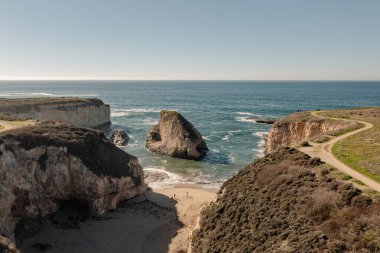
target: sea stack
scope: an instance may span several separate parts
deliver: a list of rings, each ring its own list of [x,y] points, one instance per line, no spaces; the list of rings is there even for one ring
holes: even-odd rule
[[[120,146],[124,146],[128,143],[129,139],[130,139],[125,130],[120,129],[116,129],[112,131],[111,139],[115,145]]]
[[[205,156],[208,149],[206,144],[202,136],[189,121],[184,118],[179,112],[164,110],[160,112],[160,118],[159,123],[148,130],[146,148],[157,154],[192,160],[200,160]]]

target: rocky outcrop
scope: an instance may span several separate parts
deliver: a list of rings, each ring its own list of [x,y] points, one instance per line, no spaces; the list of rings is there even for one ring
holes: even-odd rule
[[[17,249],[15,245],[10,239],[0,236],[0,253],[20,253]]]
[[[10,118],[17,119],[33,119],[41,121],[46,120],[50,120],[59,121],[84,127],[101,127],[110,124],[110,106],[105,104],[99,99],[66,98],[65,98],[25,98],[21,99],[0,99],[0,117],[9,120]]]
[[[353,123],[347,122],[320,118],[313,116],[308,112],[304,112],[300,113],[296,113],[282,118],[276,121],[269,133],[266,139],[265,152],[268,153],[274,152],[276,150],[285,147],[294,146],[302,142],[325,133],[329,133],[343,129],[350,126]]]
[[[120,146],[125,146],[128,142],[130,138],[129,137],[125,131],[121,129],[116,129],[112,131],[111,139],[115,145]]]
[[[244,168],[236,175],[225,182],[218,193],[216,201],[205,207],[201,214],[199,228],[193,232],[191,252],[196,253],[207,252],[211,253],[222,252],[372,252],[377,252],[379,248],[380,232],[380,202],[373,200],[351,185],[342,181],[338,181],[329,175],[329,168],[318,160],[291,148],[286,148],[265,156]]]
[[[160,112],[160,119],[158,124],[150,129],[147,137],[146,148],[157,154],[170,156],[180,158],[198,160],[203,157],[208,149],[206,144],[201,135],[190,122],[185,119],[182,115],[174,111],[164,111],[166,110]]]
[[[275,118],[263,118],[251,117],[247,117],[246,120],[252,121],[256,123],[267,124],[273,124],[277,121],[276,120]]]
[[[36,125],[0,133],[0,233],[12,239],[16,224],[23,218],[41,218],[58,210],[60,203],[67,201],[79,201],[88,205],[93,211],[101,213],[114,208],[121,201],[143,193],[147,187],[144,182],[143,170],[136,157],[128,154],[118,148],[99,131],[72,126],[63,123],[49,122],[42,122]]]

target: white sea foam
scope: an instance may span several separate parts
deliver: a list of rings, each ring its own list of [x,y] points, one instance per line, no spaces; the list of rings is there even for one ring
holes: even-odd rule
[[[259,131],[252,134],[255,136],[259,136],[257,137],[263,138],[269,133],[267,132]]]
[[[229,135],[228,134],[226,135],[221,139],[224,140],[228,140],[229,139]]]
[[[114,117],[123,117],[128,116],[135,113],[135,114],[152,113],[156,113],[161,111],[159,109],[145,108],[131,108],[129,109],[113,109],[111,112],[111,116]]]
[[[237,112],[237,113],[239,116],[234,117],[235,120],[240,122],[255,123],[256,123],[256,119],[253,117],[257,117],[261,115],[254,114],[250,112]]]
[[[228,131],[229,135],[233,136],[235,132],[236,133],[239,133],[243,131],[241,130],[231,130],[233,131]]]
[[[260,139],[257,143],[258,148],[256,149],[252,149],[252,150],[255,154],[258,157],[262,157],[264,156],[265,144],[265,137],[267,136],[268,132],[259,131],[252,134],[255,136],[260,137]]]
[[[150,167],[144,168],[144,173],[145,171],[146,176],[150,177],[150,180],[147,180],[150,187],[154,189],[166,187],[172,185],[179,183],[186,183],[186,181],[183,177],[179,175],[165,170],[164,167],[158,166],[156,167]]]
[[[11,92],[9,93],[0,93],[0,97],[96,97],[99,95],[95,94],[54,94],[42,92],[32,92],[28,93],[16,92]]]
[[[265,145],[265,140],[263,139],[257,142],[259,148],[260,147],[264,147]]]
[[[255,123],[256,121],[256,119],[244,117],[234,117],[235,120],[241,122]]]
[[[149,126],[158,124],[158,121],[154,119],[150,118],[145,119],[141,120],[144,122],[141,124],[145,125],[148,125]]]
[[[236,159],[233,155],[229,154],[228,157],[228,158],[229,163],[233,163],[237,160]]]
[[[145,180],[151,188],[156,189],[170,187],[176,184],[186,184],[191,185],[198,184],[205,188],[214,188],[218,189],[225,180],[211,180],[210,175],[206,175],[200,172],[195,174],[191,176],[191,180],[175,173],[167,171],[164,167],[160,166],[155,166],[153,167],[148,167],[144,168],[146,178]]]
[[[210,138],[206,136],[203,136],[201,137],[205,140],[212,140]]]
[[[237,112],[237,114],[241,115],[254,116],[254,114],[249,112]]]
[[[131,114],[130,112],[116,111],[112,111],[111,113],[111,117],[123,117],[127,116]]]
[[[262,149],[252,149],[252,150],[256,156],[257,157],[263,157],[264,155],[264,149],[260,148]]]

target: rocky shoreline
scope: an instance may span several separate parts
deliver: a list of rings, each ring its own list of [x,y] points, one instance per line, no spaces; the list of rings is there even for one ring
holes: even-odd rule
[[[335,170],[318,160],[289,147],[319,135],[341,130],[353,126],[332,120],[323,120],[307,112],[298,113],[276,120],[266,140],[266,155],[241,170],[223,184],[215,196],[216,189],[207,189],[195,184],[180,185],[170,181],[170,175],[158,170],[144,172],[137,159],[116,146],[126,145],[128,137],[127,133],[117,129],[109,140],[102,131],[81,127],[107,120],[107,106],[101,100],[60,98],[66,103],[57,107],[57,99],[25,100],[24,105],[12,111],[4,112],[15,100],[0,103],[0,118],[21,121],[27,113],[37,121],[0,132],[0,252],[19,252],[14,243],[24,252],[126,252],[223,252],[340,252],[366,250],[362,252],[375,252],[377,236],[367,237],[379,232],[380,209],[378,200],[366,195],[350,184],[337,180],[331,174]],[[183,159],[200,160],[207,154],[207,145],[198,130],[178,112],[165,110],[160,112],[160,121],[148,131],[146,148],[154,153]],[[63,118],[55,111],[62,111],[75,116]],[[78,122],[79,127],[72,124],[81,114],[85,119]],[[24,112],[33,100],[39,106],[30,106],[29,112]],[[147,187],[167,182],[167,187]],[[50,117],[49,121],[40,120],[41,114]],[[272,118],[259,123],[272,124]],[[97,108],[95,112],[87,107]],[[83,106],[84,110],[74,109]]]

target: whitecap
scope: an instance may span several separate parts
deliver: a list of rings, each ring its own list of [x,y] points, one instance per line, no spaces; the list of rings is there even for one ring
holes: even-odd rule
[[[9,93],[0,93],[0,97],[96,97],[99,95],[95,94],[56,94],[41,92],[28,92],[30,93],[24,92],[11,92]]]
[[[162,111],[160,109],[148,108],[130,108],[128,109],[113,109],[113,111],[125,112],[136,113],[147,113],[154,112],[158,112]]]
[[[254,114],[249,112],[237,112],[237,114],[241,115],[254,116]]]
[[[111,114],[112,117],[123,117],[128,116],[132,114],[136,114],[151,113],[156,113],[162,111],[158,109],[148,108],[131,108],[129,109],[112,109]]]
[[[205,140],[212,140],[208,137],[210,136],[203,136],[201,137]]]
[[[111,117],[123,117],[127,116],[131,114],[130,112],[114,111],[111,112]]]
[[[261,138],[265,138],[268,134],[268,132],[260,131],[253,133],[254,136],[257,136]]]
[[[230,154],[229,153],[228,158],[229,163],[234,163],[236,161],[235,157]]]
[[[158,124],[158,121],[154,119],[150,118],[145,119],[141,120],[144,122],[141,124],[145,125],[148,125],[149,126]]]
[[[228,134],[226,135],[221,139],[224,140],[228,140],[229,139],[229,135]]]
[[[235,120],[239,122],[255,123],[256,121],[257,120],[253,118],[241,117],[234,117]]]

